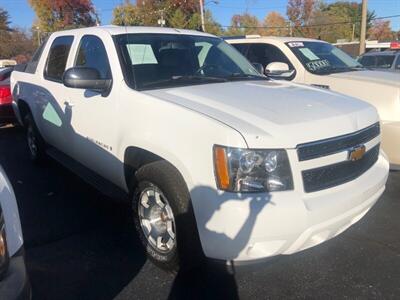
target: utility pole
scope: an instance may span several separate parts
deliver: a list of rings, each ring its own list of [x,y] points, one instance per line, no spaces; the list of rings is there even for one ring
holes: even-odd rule
[[[362,8],[361,25],[360,42],[359,55],[361,55],[365,52],[366,44],[366,36],[367,18],[367,0],[362,0]]]
[[[199,0],[200,8],[201,17],[201,21],[202,31],[205,32],[206,32],[205,25],[204,9],[204,7],[203,0]]]

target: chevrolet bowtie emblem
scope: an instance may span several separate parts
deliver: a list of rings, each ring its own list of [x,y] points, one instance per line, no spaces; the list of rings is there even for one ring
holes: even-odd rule
[[[355,161],[360,160],[364,155],[366,151],[366,149],[365,145],[359,145],[354,147],[349,150],[348,160]]]

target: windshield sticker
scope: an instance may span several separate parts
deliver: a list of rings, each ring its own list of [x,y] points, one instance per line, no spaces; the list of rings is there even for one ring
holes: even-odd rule
[[[304,46],[303,42],[290,42],[288,43],[289,47],[295,48],[296,47],[304,47]]]
[[[321,69],[324,69],[330,67],[330,64],[328,60],[324,59],[324,60],[313,61],[306,63],[307,68],[311,71],[317,71]]]
[[[306,57],[310,60],[319,60],[321,59],[310,50],[311,49],[305,48],[300,48],[299,51]]]

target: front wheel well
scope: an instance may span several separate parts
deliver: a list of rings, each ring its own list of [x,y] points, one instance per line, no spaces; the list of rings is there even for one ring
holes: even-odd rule
[[[151,152],[144,149],[131,146],[133,147],[129,147],[125,150],[124,159],[124,172],[126,184],[132,193],[135,187],[135,179],[134,181],[136,171],[140,169],[143,166],[156,161],[164,160],[163,158]]]

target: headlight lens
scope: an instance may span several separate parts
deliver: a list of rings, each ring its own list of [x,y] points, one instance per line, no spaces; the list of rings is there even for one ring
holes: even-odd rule
[[[231,192],[269,192],[291,190],[293,189],[293,181],[287,153],[284,149],[262,150],[255,150],[218,146],[214,146],[214,156],[215,170],[217,185],[219,189]]]
[[[6,237],[5,224],[3,215],[0,207],[0,278],[1,280],[6,273],[8,268],[9,262],[9,255],[7,247]]]

